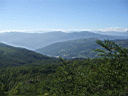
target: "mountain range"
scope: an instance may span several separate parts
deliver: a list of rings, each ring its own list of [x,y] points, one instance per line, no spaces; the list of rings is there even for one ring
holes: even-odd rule
[[[125,36],[120,35],[122,36],[115,36],[105,35],[97,33],[95,33],[87,31],[74,32],[68,33],[63,32],[59,31],[52,31],[54,32],[42,33],[32,33],[16,32],[10,32],[0,33],[0,42],[18,47],[23,47],[28,49],[35,50],[49,45],[54,43],[66,41],[71,40],[83,39],[90,38],[97,38],[101,40],[106,39],[114,40],[115,39],[125,39],[127,38],[126,34]]]
[[[128,37],[128,31],[122,32],[109,31],[104,31],[106,32],[100,31],[96,31],[93,33],[96,33],[104,35],[117,36],[123,36]]]

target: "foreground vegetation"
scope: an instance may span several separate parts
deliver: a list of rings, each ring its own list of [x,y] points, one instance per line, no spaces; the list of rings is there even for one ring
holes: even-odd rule
[[[98,51],[102,53],[100,54],[103,58],[99,58],[80,60],[65,60],[60,57],[61,63],[57,62],[56,64],[49,64],[45,65],[40,62],[41,63],[36,65],[30,66],[26,66],[26,65],[15,67],[11,67],[1,68],[0,71],[0,94],[1,96],[12,95],[28,95],[26,96],[38,95],[47,96],[45,95],[56,96],[89,96],[95,96],[99,95],[104,96],[127,96],[128,94],[128,49],[120,47],[120,46],[113,42],[108,40],[103,41],[97,40],[97,43],[102,46],[105,50],[96,49],[95,51]]]

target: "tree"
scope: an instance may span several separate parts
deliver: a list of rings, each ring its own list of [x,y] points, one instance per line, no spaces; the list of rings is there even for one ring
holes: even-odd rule
[[[100,91],[97,92],[106,92],[109,94],[107,95],[117,95],[124,94],[124,89],[125,91],[125,95],[128,94],[128,92],[126,92],[126,89],[128,89],[128,78],[127,80],[128,76],[128,49],[124,48],[121,47],[114,42],[108,40],[100,41],[102,40],[98,40],[95,42],[102,46],[102,47],[106,49],[104,50],[96,49],[95,51],[101,52],[100,56],[104,56],[103,57],[104,62],[102,62],[99,64],[94,66],[96,70],[97,69],[96,73],[98,74],[95,74],[93,78],[96,77],[98,78],[96,79],[100,79],[99,85],[95,86],[95,89]],[[101,83],[102,81],[102,85]],[[102,91],[101,90],[102,88]]]

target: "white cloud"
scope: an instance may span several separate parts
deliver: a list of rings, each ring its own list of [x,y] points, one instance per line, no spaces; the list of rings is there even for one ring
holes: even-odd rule
[[[104,31],[102,32],[108,31],[112,31],[121,32],[128,31],[128,28],[115,27],[109,27],[111,28],[100,29],[96,31]]]
[[[38,30],[0,30],[0,33],[9,32],[20,32],[33,33],[42,33],[46,32],[59,31],[66,32],[79,31],[92,31],[88,29],[69,29],[65,30],[61,29],[40,29]]]
[[[37,29],[33,30],[0,30],[0,33],[9,32],[20,32],[33,33],[42,33],[56,31],[68,32],[79,31],[104,31],[102,32],[110,31],[123,32],[128,31],[128,28],[115,27],[111,27],[109,28],[99,29],[95,30],[85,29],[66,29],[68,30],[64,29],[66,30],[62,29],[39,29],[35,30]]]
[[[9,32],[25,32],[25,30],[0,30],[0,33]]]

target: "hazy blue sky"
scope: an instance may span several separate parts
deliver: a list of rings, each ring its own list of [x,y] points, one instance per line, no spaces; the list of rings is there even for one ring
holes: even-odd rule
[[[0,31],[9,30],[98,30],[102,29],[104,31],[110,30],[121,31],[128,30],[128,0],[0,0]]]

